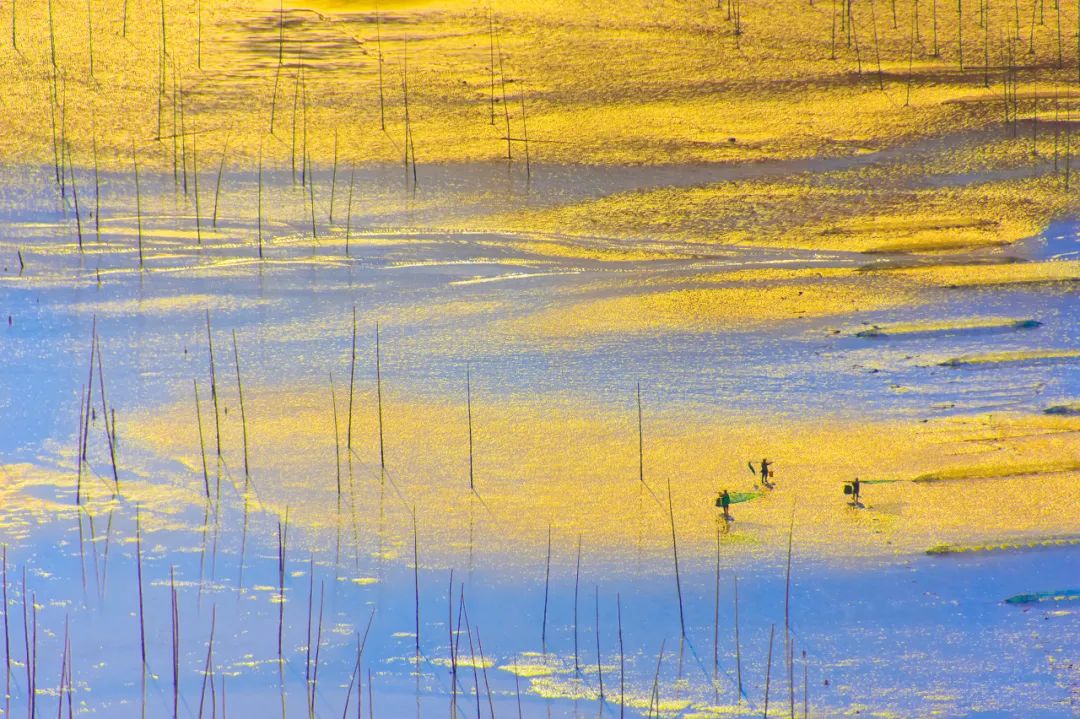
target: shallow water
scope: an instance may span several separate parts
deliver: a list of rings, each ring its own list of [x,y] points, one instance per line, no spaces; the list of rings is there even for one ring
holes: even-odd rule
[[[416,229],[446,211],[446,197],[412,199],[373,189],[372,209],[358,217],[348,259],[338,238],[314,242],[301,221],[275,221],[265,263],[254,261],[251,218],[237,214],[201,249],[192,248],[191,219],[171,209],[171,177],[147,177],[147,272],[137,272],[122,178],[111,178],[103,246],[86,255],[56,249],[72,232],[38,170],[7,189],[1,222],[6,269],[0,278],[2,455],[5,463],[28,462],[72,476],[80,391],[86,380],[91,321],[97,321],[110,405],[125,419],[188,398],[192,379],[206,376],[206,310],[210,310],[220,374],[233,372],[229,332],[236,331],[248,387],[323,385],[332,369],[340,384],[347,373],[353,305],[360,329],[357,383],[374,383],[374,325],[380,322],[381,379],[390,390],[460,402],[467,361],[478,402],[544,397],[630,410],[638,381],[647,400],[691,417],[735,407],[770,417],[926,418],[1010,409],[1033,413],[1080,392],[1078,363],[1071,359],[947,367],[939,362],[962,355],[1076,347],[1077,292],[1036,285],[931,291],[918,306],[719,331],[646,333],[557,343],[507,332],[500,323],[573,300],[609,297],[723,268],[863,267],[879,260],[856,253],[710,246],[691,258],[618,262],[550,257],[521,250],[520,236]],[[356,635],[375,613],[363,660],[364,705],[371,671],[376,716],[432,716],[446,711],[456,693],[460,715],[517,712],[514,664],[531,668],[520,679],[522,715],[571,717],[619,714],[616,596],[621,604],[627,699],[645,715],[655,683],[665,716],[724,716],[738,702],[747,713],[762,712],[770,625],[776,628],[769,704],[784,716],[793,693],[801,705],[805,664],[811,716],[1076,716],[1080,630],[1074,603],[1009,606],[1002,600],[1018,593],[1076,588],[1080,551],[1068,548],[939,557],[912,555],[855,561],[794,556],[790,614],[795,680],[790,687],[785,668],[783,547],[751,559],[724,551],[717,604],[714,556],[698,549],[682,555],[678,590],[669,553],[583,551],[575,622],[575,546],[554,546],[544,647],[545,556],[526,547],[510,559],[485,550],[485,534],[514,531],[494,522],[436,551],[420,546],[419,574],[412,574],[412,537],[399,512],[356,537],[344,530],[294,528],[288,542],[282,674],[290,713],[304,711],[311,586],[316,628],[321,592],[326,598],[315,707],[320,716],[340,712],[354,664]],[[197,503],[153,508],[143,542],[148,658],[147,713],[166,717],[172,710],[169,572],[175,570],[180,615],[180,714],[197,715],[211,612],[217,612],[213,660],[218,705],[224,680],[231,710],[280,711],[277,653],[277,517],[227,487],[215,521]],[[111,470],[98,462],[94,505],[77,515],[71,483],[19,484],[3,529],[8,550],[11,657],[24,659],[19,571],[24,567],[38,610],[38,707],[54,708],[65,616],[71,616],[77,710],[101,716],[138,716],[140,699],[133,504],[105,504]],[[903,337],[855,337],[866,326],[992,316],[1039,320],[1036,329],[942,331]],[[155,456],[119,432],[122,481],[153,485],[187,470],[171,457]],[[493,664],[484,676],[462,666],[452,692],[448,618],[457,626],[463,590],[470,628]],[[994,253],[1033,260],[1076,256],[1078,225],[1064,220],[1033,239]],[[361,502],[395,505],[394,488],[376,475],[361,482]],[[456,213],[500,201],[463,184]],[[15,665],[12,677],[13,707],[26,702],[26,667]],[[230,197],[253,195],[249,176],[229,178]],[[734,636],[734,574],[739,575],[739,662]],[[421,670],[414,671],[418,576]],[[597,635],[607,701],[598,704]],[[263,179],[286,196],[288,178],[282,173]],[[469,633],[462,624],[457,657],[469,658]],[[719,635],[718,670],[713,678],[714,626]],[[12,254],[18,246],[28,265],[20,274]],[[240,484],[240,467],[230,466],[225,479]]]
[[[485,714],[488,683],[497,714],[513,714],[518,700],[513,670],[523,671],[521,698],[524,716],[589,716],[598,712],[597,617],[606,695],[602,713],[616,715],[621,694],[616,596],[622,616],[625,696],[639,702],[651,693],[660,646],[665,644],[658,689],[664,704],[711,716],[704,707],[736,703],[740,668],[746,711],[762,711],[770,626],[777,628],[769,699],[783,716],[790,694],[783,662],[784,568],[770,564],[724,566],[719,578],[719,608],[710,558],[692,557],[681,566],[687,638],[681,643],[674,579],[666,565],[615,566],[586,554],[581,567],[576,624],[573,548],[560,547],[553,560],[547,612],[547,658],[540,656],[544,613],[544,557],[536,556],[532,570],[507,572],[496,565],[463,561],[454,575],[454,596],[449,603],[450,572],[420,569],[420,677],[412,669],[415,648],[414,575],[401,562],[345,557],[335,566],[333,554],[315,554],[312,636],[318,633],[320,596],[325,598],[316,701],[320,715],[340,712],[356,658],[356,634],[374,617],[363,655],[378,713],[387,716],[435,715],[445,711],[450,700],[448,615],[457,620],[463,581],[469,626],[481,639],[489,676],[479,676]],[[1027,711],[1050,717],[1075,716],[1077,622],[1073,604],[1005,605],[1002,599],[1035,587],[1066,587],[1075,582],[1080,556],[1075,548],[977,557],[912,557],[894,561],[839,565],[795,560],[792,572],[790,625],[795,649],[795,691],[800,712],[806,690],[814,716],[859,709],[875,715],[1018,716]],[[215,682],[225,678],[229,707],[277,712],[277,557],[267,545],[265,528],[254,522],[241,572],[236,531],[206,537],[155,532],[142,536],[149,672],[147,704],[150,715],[167,715],[171,708],[169,573],[174,570],[180,608],[181,698],[192,715],[199,701],[211,616],[216,616],[214,648]],[[35,529],[31,543],[9,550],[9,568],[25,565],[38,610],[39,688],[56,685],[64,618],[71,616],[80,702],[90,714],[135,716],[139,702],[139,650],[134,546],[119,539],[134,534],[129,510],[111,516],[111,533],[102,538],[105,516],[98,515],[96,553],[87,545],[80,563],[76,526]],[[288,559],[284,632],[285,684],[291,711],[303,711],[311,556],[301,550]],[[469,716],[475,698],[465,629],[457,654],[467,662],[459,675],[459,711]],[[733,575],[739,578],[739,662],[735,655]],[[15,705],[25,696],[25,668],[17,667],[12,681]],[[21,626],[13,626],[13,657],[21,658]],[[718,673],[713,677],[714,619],[718,628]],[[17,607],[18,577],[11,579],[12,607]],[[38,703],[48,711],[55,698],[41,696]],[[222,528],[235,523],[237,517],[222,517]]]

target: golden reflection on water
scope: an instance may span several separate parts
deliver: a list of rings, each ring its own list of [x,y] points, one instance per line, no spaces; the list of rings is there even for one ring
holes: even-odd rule
[[[1080,418],[1006,413],[930,420],[852,420],[779,415],[770,419],[734,414],[709,417],[645,408],[643,455],[645,486],[639,482],[636,414],[556,399],[473,402],[475,492],[470,492],[465,405],[384,392],[385,477],[380,476],[374,391],[367,387],[355,395],[352,468],[346,450],[347,419],[342,397],[338,396],[341,494],[338,499],[332,409],[329,395],[300,388],[254,387],[245,391],[254,508],[282,515],[288,507],[290,522],[367,541],[381,532],[380,552],[391,558],[411,544],[413,508],[425,562],[449,564],[471,552],[530,561],[543,554],[550,525],[556,546],[568,553],[579,535],[588,551],[613,556],[661,556],[670,551],[668,482],[680,551],[703,557],[714,551],[718,522],[714,501],[720,488],[743,492],[756,486],[746,462],[766,456],[775,462],[777,488],[758,499],[733,506],[736,521],[720,541],[728,552],[775,556],[784,545],[793,509],[799,553],[839,557],[919,553],[941,543],[965,545],[1069,535],[1080,521],[1080,465],[1062,460],[1078,453]],[[202,467],[192,401],[141,411],[120,426],[129,462],[146,463],[126,470],[140,479],[125,480],[124,495],[164,515],[202,501]],[[243,486],[242,438],[236,411],[222,416],[226,493]],[[72,483],[70,473],[38,477],[30,467],[18,467],[8,504],[47,508],[18,490],[38,481]],[[850,507],[841,487],[856,476],[864,480],[862,509]],[[213,436],[206,438],[212,484],[215,480]],[[203,427],[212,434],[211,407],[204,398]]]

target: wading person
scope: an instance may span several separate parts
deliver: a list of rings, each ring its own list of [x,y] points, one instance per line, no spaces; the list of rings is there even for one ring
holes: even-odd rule
[[[715,501],[715,505],[722,510],[722,528],[721,525],[721,517],[717,518],[718,531],[722,531],[725,534],[730,531],[730,524],[733,520],[729,510],[731,501],[730,495],[725,488],[720,493]]]
[[[763,485],[770,488],[774,486],[770,479],[773,475],[771,468],[771,463],[766,458],[762,458],[760,465],[760,477]]]

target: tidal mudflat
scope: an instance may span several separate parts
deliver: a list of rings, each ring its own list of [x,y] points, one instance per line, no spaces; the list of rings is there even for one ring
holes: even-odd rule
[[[1077,11],[1062,4],[817,3],[786,7],[748,0],[702,3],[335,2],[279,3],[18,1],[3,8],[0,57],[0,526],[4,598],[5,715],[196,716],[722,717],[726,716],[1071,717],[1080,712],[1080,342],[1080,229],[1074,184]],[[714,502],[723,489],[733,498],[729,523]],[[761,485],[760,460],[772,462],[772,488]],[[843,491],[859,476],[860,503]]]

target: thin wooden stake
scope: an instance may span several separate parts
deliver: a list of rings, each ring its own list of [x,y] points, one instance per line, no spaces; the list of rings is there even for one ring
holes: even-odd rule
[[[574,660],[575,673],[580,673],[578,642],[578,606],[580,575],[581,559],[581,536],[579,533],[577,545],[577,555],[575,575],[574,600],[573,610]]]
[[[198,166],[197,143],[198,131],[193,127],[192,139],[193,145],[193,172],[194,194],[194,203],[196,224],[197,236],[197,243],[201,248],[201,225],[198,182]]]
[[[170,566],[170,583],[172,630],[172,666],[173,678],[172,689],[173,719],[179,719],[179,676],[180,650],[179,617],[177,595],[174,576],[174,568]]]
[[[220,190],[226,156],[228,148],[229,136],[227,133],[221,154],[215,187],[214,202],[214,207],[212,217],[212,226],[216,229],[217,224]]]
[[[207,308],[206,313],[206,329],[210,369],[211,389],[211,396],[214,407],[215,432],[217,457],[220,463],[222,455],[221,445],[220,418],[218,399],[218,394],[216,384],[216,375],[209,310]]]
[[[551,567],[551,534],[552,532],[550,520],[549,523],[547,537],[547,549],[545,573],[544,596],[542,627],[542,649],[546,654],[546,628],[549,599],[550,571]]]
[[[651,717],[654,704],[657,709],[657,715],[659,716],[660,701],[659,692],[659,678],[664,652],[664,648],[666,643],[666,639],[662,641],[658,657],[650,699],[650,707],[649,709]]]
[[[236,373],[238,394],[242,423],[242,435],[244,459],[245,483],[245,493],[247,492],[250,479],[248,452],[248,442],[246,424],[246,416],[243,398],[242,384],[238,353],[236,332],[233,330],[232,335]]]
[[[33,688],[33,679],[31,673],[31,668],[32,664],[31,660],[30,639],[29,622],[27,612],[26,572],[24,564],[22,571],[21,592],[22,596],[22,618],[24,641],[24,667],[26,675],[26,684],[28,696],[27,703],[28,714],[32,716],[32,703],[34,695]]]
[[[331,192],[329,210],[329,223],[333,225],[333,217],[334,203],[336,192],[336,181],[338,162],[338,130],[335,126],[334,136],[333,157]]]
[[[418,544],[418,531],[415,505],[412,510],[414,569],[415,631],[415,665],[418,678],[420,670],[420,596],[419,573]]]
[[[263,257],[263,238],[262,207],[262,145],[260,144],[258,156],[258,163],[257,180],[258,184],[257,195],[257,217],[258,239],[258,255],[261,261]]]
[[[769,693],[771,674],[772,652],[774,639],[775,625],[771,625],[770,630],[770,634],[768,654],[764,701],[763,719],[767,719],[768,715],[769,699]]]
[[[349,257],[349,247],[351,227],[352,202],[355,174],[355,167],[351,165],[350,172],[350,179],[347,206],[347,214],[345,238],[345,255]]]
[[[200,696],[198,714],[198,719],[202,719],[204,711],[204,703],[208,681],[212,675],[213,665],[213,648],[214,636],[216,625],[216,605],[213,605],[211,613],[211,624],[206,657],[203,674],[203,678],[200,690]]]
[[[448,646],[450,654],[451,678],[451,716],[456,718],[457,712],[457,641],[460,635],[455,630],[453,618],[453,593],[454,583],[453,570],[451,567],[449,579],[449,585],[447,597],[448,601],[448,620],[447,625],[449,637],[449,642]]]
[[[738,700],[740,704],[744,695],[741,673],[741,646],[739,634],[739,609],[738,586],[738,580],[737,575],[734,575],[734,628],[736,652],[737,672],[737,683],[739,696]]]
[[[5,543],[2,548],[2,578],[3,586],[2,590],[4,610],[3,614],[4,630],[5,665],[5,716],[10,716],[11,684],[11,659],[10,638],[9,617],[10,605],[8,599],[7,554],[7,546]]]
[[[379,443],[380,465],[381,474],[385,474],[385,461],[382,400],[381,375],[380,334],[379,322],[376,322],[376,363],[377,397],[378,423]]]
[[[136,194],[137,224],[137,228],[139,265],[140,271],[143,267],[143,243],[142,232],[141,209],[141,197],[136,150],[134,140],[132,140],[132,156]]]
[[[639,448],[638,446],[639,464],[639,480],[641,484],[645,484],[644,479],[643,452],[643,432],[642,409],[640,381],[636,386],[637,409]]]
[[[681,635],[684,639],[686,635],[685,619],[684,615],[677,545],[671,490],[670,479],[667,482],[669,511],[673,548],[673,552],[676,584],[679,609]]]
[[[476,636],[480,659],[480,665],[482,670],[489,707],[490,714],[494,717],[494,712],[493,699],[486,669],[486,662],[484,656],[479,626],[477,626]]]
[[[94,208],[95,230],[96,241],[100,242],[100,196],[99,173],[99,167],[96,142],[96,120],[92,120],[92,146],[95,190],[95,204]]]
[[[618,632],[619,651],[620,673],[620,719],[624,719],[625,715],[625,662],[621,615],[621,597],[617,592],[617,610]]]
[[[74,173],[73,164],[70,160],[70,147],[66,150],[69,158],[68,167],[71,183],[77,229],[78,247],[79,252],[82,253],[83,249],[83,241],[81,219]]]
[[[114,431],[110,431],[109,427],[108,412],[105,393],[105,385],[103,375],[103,364],[100,347],[100,337],[95,338],[96,346],[99,387],[102,403],[102,407],[103,417],[114,479],[115,493],[119,495],[119,485],[116,455]]]
[[[720,528],[718,523],[716,537],[715,587],[714,624],[714,654],[713,679],[715,687],[718,676],[719,652],[719,615],[720,593]]]
[[[350,457],[351,462],[353,413],[355,378],[357,325],[356,318],[356,307],[354,303],[352,310],[352,334],[350,364],[349,395],[347,421],[347,453]]]
[[[809,713],[809,702],[808,679],[808,667],[805,649],[802,654],[803,656],[804,675],[803,692],[803,719],[808,719]]]
[[[320,581],[320,604],[316,643],[311,685],[311,697],[310,702],[311,712],[314,717],[315,714],[315,706],[317,691],[318,672],[319,668],[321,649],[321,640],[323,628],[325,589],[325,584],[323,580]]]
[[[379,86],[379,101],[380,123],[380,129],[385,133],[385,116],[384,93],[383,70],[383,56],[381,46],[381,20],[377,0],[376,1],[375,10],[376,18],[377,40],[377,62]]]
[[[507,160],[512,161],[511,134],[509,112],[506,93],[506,80],[503,62],[503,55],[501,49],[501,37],[500,33],[496,32],[496,40],[499,63],[501,91],[504,114],[507,146]]]
[[[473,429],[471,403],[471,383],[470,368],[468,363],[466,363],[466,378],[467,400],[468,436],[469,464],[469,489],[475,492],[474,477]]]
[[[288,518],[288,508],[286,508],[284,524],[284,529],[282,523],[278,521],[278,579],[279,583],[278,602],[278,656],[279,682],[282,719],[286,718],[286,696],[284,680],[283,633],[284,608],[285,604],[285,584]]]
[[[312,236],[314,241],[317,241],[317,237],[315,213],[315,203],[313,191],[314,180],[309,170],[308,189],[308,195],[311,212],[311,220]],[[310,157],[305,154],[305,167],[310,167]]]
[[[594,603],[595,617],[594,615],[597,658],[597,664],[599,688],[599,697],[601,704],[604,700],[604,692],[602,662],[602,658],[600,640],[600,628],[599,605],[598,586],[594,586]]]
[[[210,499],[210,493],[203,428],[201,417],[201,412],[197,380],[193,379],[196,411],[200,448],[200,453],[204,477],[204,486],[205,494],[208,500]]]
[[[793,501],[791,519],[789,529],[789,535],[785,583],[785,606],[784,610],[785,628],[785,657],[787,662],[791,719],[794,719],[795,705],[795,692],[793,668],[793,651],[790,634],[790,604],[791,570],[793,542],[793,530],[795,515],[795,506]]]
[[[488,19],[489,41],[489,62],[490,84],[490,125],[495,126],[495,59],[494,61],[495,49],[494,30],[491,9],[489,6],[487,13]]]
[[[522,117],[523,141],[525,153],[527,179],[531,179],[531,160],[530,156],[526,114],[525,95],[525,86],[524,81],[521,81],[521,85],[520,100]]]

